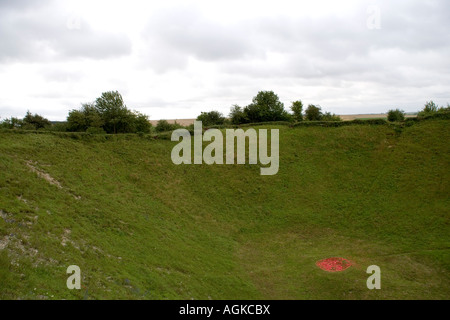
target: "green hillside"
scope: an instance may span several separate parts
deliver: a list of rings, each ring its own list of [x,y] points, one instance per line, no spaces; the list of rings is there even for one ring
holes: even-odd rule
[[[280,169],[276,176],[260,176],[259,165],[173,165],[170,155],[175,142],[137,135],[97,136],[68,134],[0,132],[0,298],[5,299],[450,299],[450,196],[450,132],[448,120],[427,120],[396,131],[388,125],[356,125],[333,128],[272,126],[254,128],[280,128]],[[328,257],[344,257],[355,264],[343,272],[327,273],[314,264]],[[83,289],[68,291],[66,268],[75,264],[81,268]],[[366,268],[377,264],[381,269],[382,290],[368,290]]]

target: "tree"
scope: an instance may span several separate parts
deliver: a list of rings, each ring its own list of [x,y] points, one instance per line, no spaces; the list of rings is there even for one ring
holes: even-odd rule
[[[292,102],[292,104],[290,108],[293,113],[293,116],[294,120],[299,122],[303,120],[303,113],[302,115],[303,104],[301,100],[296,101]]]
[[[148,117],[148,116],[136,111],[135,111],[133,112],[132,113],[133,119],[134,119],[132,127],[132,132],[141,133],[150,133],[151,129],[152,126]]]
[[[260,91],[253,99],[252,104],[248,105],[244,109],[245,118],[250,122],[280,121],[284,121],[289,120],[289,115],[284,109],[284,105],[279,101],[279,97],[272,91]]]
[[[84,113],[85,117],[86,125],[89,129],[89,127],[99,128],[104,126],[105,122],[102,115],[100,111],[96,106],[95,104],[91,103],[84,103],[86,104],[82,104],[82,112]]]
[[[93,103],[83,103],[81,110],[74,110],[70,111],[67,118],[68,130],[71,131],[83,132],[90,128],[102,128],[104,124],[104,120],[102,119],[102,115]]]
[[[155,129],[157,132],[161,132],[170,131],[174,129],[174,125],[170,124],[169,124],[167,120],[159,120],[155,128]]]
[[[241,107],[237,105],[233,105],[230,110],[230,112],[229,117],[232,124],[237,125],[242,124],[247,122],[245,115],[242,108]]]
[[[131,124],[133,120],[133,115],[127,108],[120,93],[117,91],[110,91],[102,93],[101,97],[97,98],[95,102],[95,106],[100,113],[104,122],[103,129],[108,133],[126,133],[132,131]]]
[[[0,124],[0,127],[6,129],[12,129],[21,128],[23,124],[23,121],[20,119],[13,117],[12,117],[8,119],[4,119]]]
[[[247,121],[248,122],[253,123],[266,121],[264,116],[261,111],[260,107],[256,104],[251,104],[243,108],[244,117]]]
[[[305,116],[306,120],[313,121],[319,121],[321,120],[323,115],[322,116],[321,107],[319,106],[315,106],[317,105],[310,104],[306,110],[305,111]]]
[[[24,127],[37,130],[43,128],[47,128],[45,127],[51,126],[51,122],[47,119],[37,114],[31,114],[28,110],[27,113],[23,120],[23,127]]]
[[[440,107],[432,101],[428,101],[424,106],[424,109],[418,113],[418,116],[425,116],[443,112],[450,111],[450,106],[447,102],[447,107],[443,107],[443,106]]]
[[[223,125],[225,121],[225,118],[222,113],[221,113],[217,111],[211,111],[209,112],[201,112],[201,113],[197,118],[198,121],[202,121],[203,126],[219,125]]]
[[[330,112],[326,112],[322,115],[321,120],[322,121],[342,121],[342,120],[339,115],[331,114]]]
[[[394,109],[396,110],[390,110],[388,111],[388,115],[387,117],[388,121],[392,122],[397,121],[403,121],[405,118],[405,112],[399,109]]]
[[[148,116],[136,111],[130,111],[125,105],[122,97],[119,92],[115,91],[103,92],[101,97],[97,98],[94,103],[87,103],[83,104],[81,109],[70,111],[67,120],[69,131],[85,131],[94,132],[119,133],[134,133],[138,132],[145,133],[149,133],[151,128]]]
[[[81,110],[71,110],[67,118],[67,122],[68,130],[72,132],[79,132],[86,131],[88,127],[86,124],[86,118],[84,114]]]
[[[422,111],[426,114],[432,114],[437,112],[438,110],[438,105],[436,105],[432,100],[428,102],[426,102],[426,103],[423,110]]]

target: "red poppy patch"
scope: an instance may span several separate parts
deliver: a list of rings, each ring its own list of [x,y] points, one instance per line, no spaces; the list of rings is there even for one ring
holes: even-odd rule
[[[329,258],[316,262],[316,265],[323,270],[330,272],[339,272],[344,270],[352,266],[352,263],[348,260],[344,258],[336,257],[332,257],[334,258]]]

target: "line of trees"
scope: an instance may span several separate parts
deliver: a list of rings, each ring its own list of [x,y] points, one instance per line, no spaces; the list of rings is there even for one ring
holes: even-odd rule
[[[0,128],[12,129],[61,131],[116,134],[121,133],[150,133],[152,129],[149,117],[139,112],[128,109],[118,91],[103,92],[94,102],[82,104],[81,109],[74,109],[69,112],[66,122],[53,123],[40,115],[28,111],[23,119],[11,117],[0,122]],[[235,125],[275,121],[287,121],[291,122],[310,121],[342,121],[340,117],[329,112],[323,112],[319,105],[309,104],[305,111],[301,99],[291,103],[290,112],[285,110],[284,105],[273,91],[261,91],[253,98],[252,103],[243,108],[237,105],[232,105],[228,118],[218,111],[203,112],[196,118],[206,126],[231,124]],[[419,117],[432,115],[440,113],[450,112],[450,104],[445,107],[436,105],[433,101],[428,101],[418,115]],[[183,127],[178,124],[170,124],[165,120],[160,120],[155,128],[157,132],[171,131]],[[403,121],[405,117],[405,112],[399,109],[390,109],[388,113],[388,121]]]
[[[418,116],[424,116],[433,115],[439,113],[450,112],[450,105],[448,102],[446,107],[442,106],[440,107],[431,100],[425,104],[423,110],[418,113]]]
[[[148,116],[138,112],[129,110],[126,106],[121,95],[118,91],[109,91],[104,93],[92,103],[86,103],[82,105],[81,109],[70,111],[67,120],[67,127],[68,131],[80,132],[78,131],[97,133],[103,132],[111,134],[124,133],[135,133],[140,132],[145,133],[149,133],[151,129],[151,125]]]
[[[436,114],[450,112],[450,104],[448,103],[447,102],[447,107],[441,106],[440,107],[435,103],[431,100],[431,101],[426,102],[423,109],[417,114],[418,117],[422,117],[431,116]],[[388,111],[387,116],[388,121],[392,122],[405,120],[405,113],[403,110],[396,108],[398,109],[392,109]]]
[[[317,105],[309,104],[303,114],[303,105],[302,100],[294,101],[290,107],[291,113],[284,109],[284,105],[273,91],[261,91],[253,98],[252,103],[243,108],[238,105],[233,105],[227,119],[219,111],[202,112],[196,119],[202,121],[204,125],[220,125],[229,123],[234,125],[238,125],[248,123],[254,123],[276,121],[334,121],[341,121],[340,117],[334,114],[327,112],[322,112],[321,107]]]
[[[4,119],[0,124],[0,128],[11,129],[35,130],[48,128],[51,126],[51,122],[47,119],[37,114],[33,114],[28,111],[23,119],[15,118],[17,117],[12,117],[8,119]]]
[[[121,95],[118,91],[109,91],[101,94],[101,96],[91,103],[84,103],[80,109],[74,109],[69,112],[66,122],[52,123],[47,119],[37,114],[32,114],[28,111],[26,115],[23,119],[14,118],[6,119],[0,123],[0,127],[10,129],[39,130],[65,131],[72,132],[105,133],[111,134],[126,133],[149,133],[152,126],[147,116],[139,112],[129,110],[125,104]]]
[[[323,112],[319,105],[309,104],[305,111],[301,100],[293,101],[290,107],[291,114],[285,110],[283,103],[279,102],[279,97],[272,91],[260,91],[253,99],[251,104],[243,108],[237,105],[232,106],[227,120],[219,111],[202,112],[196,119],[202,121],[205,126],[228,124],[238,125],[248,123],[253,123],[275,121],[289,121],[293,122],[308,121],[343,121],[339,116],[328,112]],[[447,102],[447,107],[440,107],[432,101],[428,101],[421,112],[417,113],[419,117],[427,116],[441,113],[450,112],[450,106]],[[405,118],[405,111],[398,109],[390,109],[387,114],[388,121],[403,121]]]

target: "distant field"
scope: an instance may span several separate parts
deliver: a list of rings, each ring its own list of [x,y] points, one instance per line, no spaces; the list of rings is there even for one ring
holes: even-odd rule
[[[280,130],[280,170],[276,176],[260,176],[258,165],[173,165],[170,156],[174,142],[140,135],[95,136],[76,134],[23,133],[0,131],[0,299],[21,299],[450,299],[450,129],[449,120],[425,120],[400,129],[390,125],[356,125],[333,128],[272,126],[254,127]],[[341,272],[329,273],[317,267],[316,262],[329,257],[343,257],[353,262],[353,266]],[[70,291],[66,286],[68,265],[79,265],[82,273],[82,289]],[[366,268],[374,264],[381,268],[381,290],[368,290]]]

